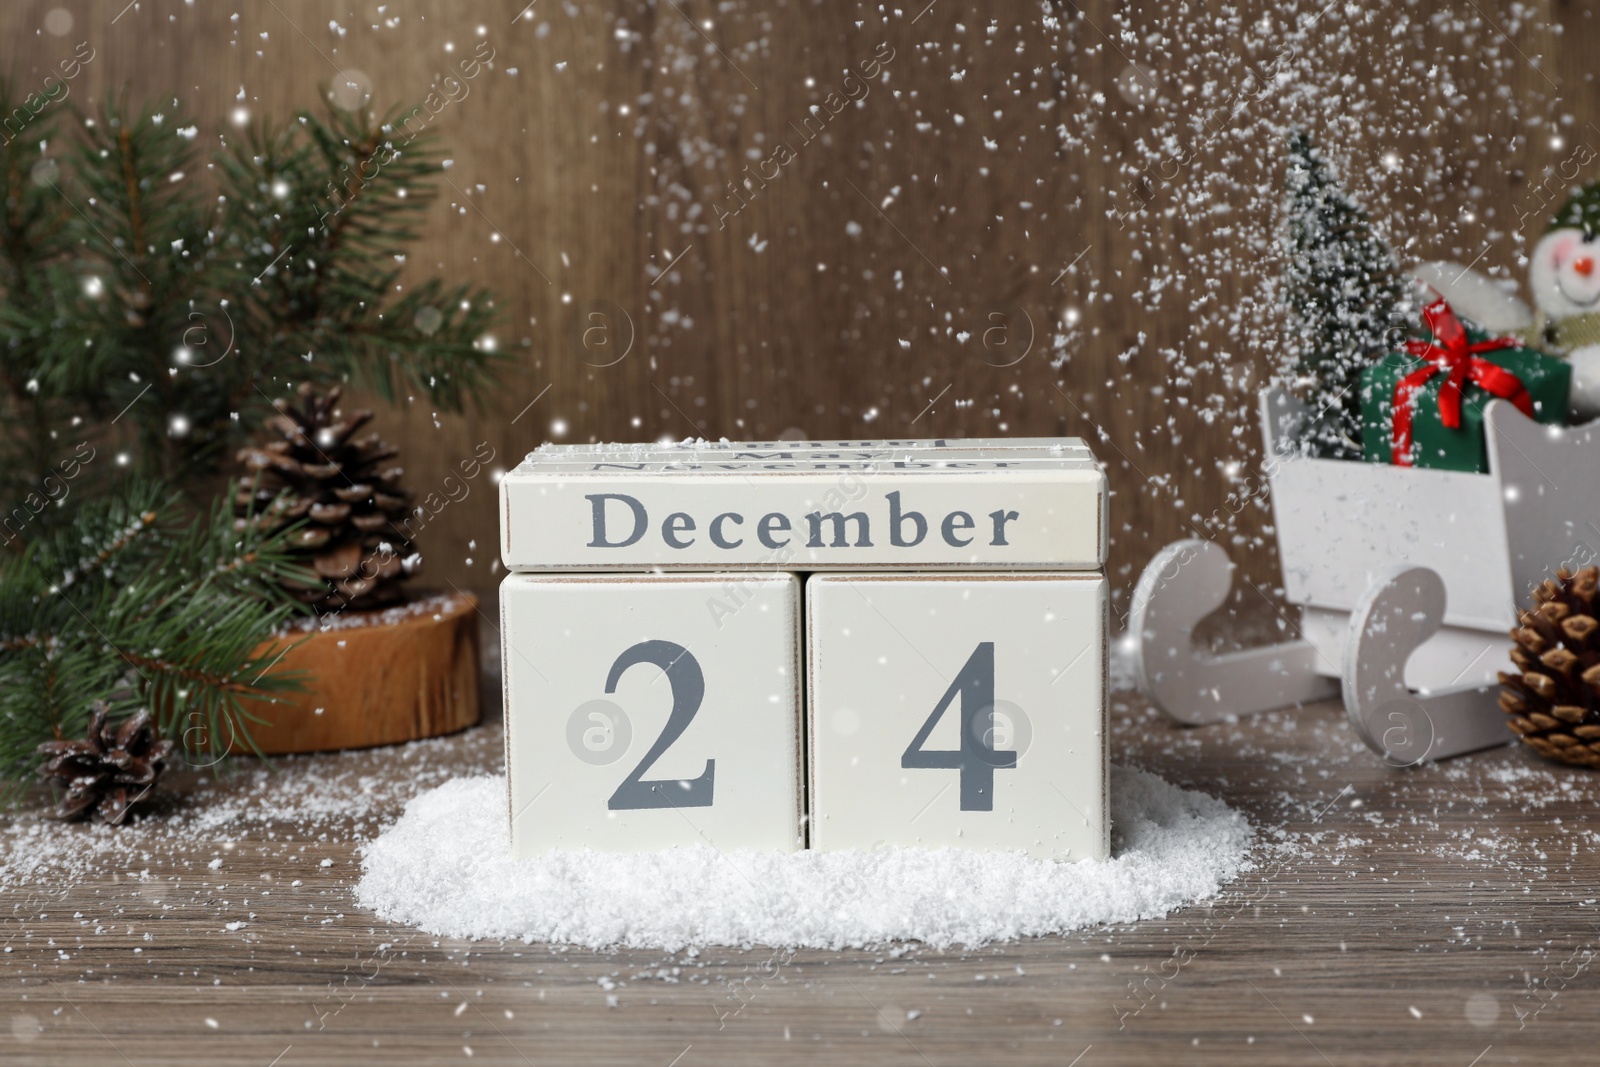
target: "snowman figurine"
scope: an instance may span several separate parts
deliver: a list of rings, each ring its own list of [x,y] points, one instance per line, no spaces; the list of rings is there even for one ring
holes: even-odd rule
[[[1566,356],[1572,367],[1570,406],[1574,423],[1600,417],[1600,183],[1579,189],[1567,200],[1533,251],[1530,273],[1531,292],[1543,319],[1542,337],[1552,348]]]

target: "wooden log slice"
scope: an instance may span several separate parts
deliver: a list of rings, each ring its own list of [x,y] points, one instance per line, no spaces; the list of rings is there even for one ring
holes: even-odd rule
[[[325,617],[316,630],[292,632],[262,646],[259,654],[269,659],[283,653],[277,668],[301,671],[305,690],[287,695],[285,703],[247,702],[247,709],[262,722],[249,724],[251,736],[263,754],[279,754],[370,747],[444,735],[479,723],[481,715],[479,659],[478,601],[468,593],[434,596],[395,608]],[[240,738],[232,746],[235,752],[250,751]]]

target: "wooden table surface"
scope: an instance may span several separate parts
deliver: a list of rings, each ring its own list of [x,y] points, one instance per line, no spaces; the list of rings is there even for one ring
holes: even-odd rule
[[[274,776],[247,765],[226,779],[189,775],[159,821],[119,834],[60,829],[23,813],[0,823],[0,1009],[0,1064],[490,1064],[1031,1063],[1082,1065],[1165,1063],[1489,1064],[1592,1062],[1600,1025],[1595,834],[1588,817],[1600,780],[1512,746],[1422,769],[1388,769],[1359,744],[1334,704],[1203,729],[1177,729],[1125,692],[1114,701],[1113,757],[1220,796],[1247,813],[1261,832],[1261,866],[1214,901],[1153,921],[968,950],[798,951],[605,952],[441,939],[380,921],[353,902],[360,843],[398,813],[407,795],[458,774],[496,772],[502,743],[498,724],[406,748],[284,761]]]

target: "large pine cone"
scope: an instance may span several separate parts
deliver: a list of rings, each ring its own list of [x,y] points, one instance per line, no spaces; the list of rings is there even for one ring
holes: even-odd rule
[[[344,414],[338,406],[341,390],[337,385],[321,396],[308,382],[298,387],[299,407],[284,400],[273,401],[278,413],[266,420],[266,427],[281,438],[240,450],[238,457],[250,473],[240,478],[234,504],[239,528],[252,523],[271,530],[304,518],[308,522],[295,536],[324,585],[290,588],[295,597],[324,611],[383,607],[405,599],[400,583],[420,565],[409,536],[410,494],[400,485],[404,470],[386,463],[399,453],[373,433],[357,440],[356,434],[374,415],[367,409]]]
[[[1600,624],[1595,617],[1595,600],[1600,581],[1600,567],[1590,566],[1575,573],[1562,567],[1554,580],[1545,580],[1535,591],[1535,607],[1519,612],[1519,625],[1510,632],[1515,642],[1510,656],[1521,674],[1499,673],[1503,690],[1498,700],[1511,726],[1526,743],[1545,756],[1578,765],[1600,768]]]
[[[133,807],[147,796],[162,773],[175,747],[171,740],[158,740],[149,712],[143,709],[115,728],[108,724],[108,708],[104,701],[94,702],[87,737],[82,740],[45,742],[38,747],[38,753],[49,758],[38,770],[41,776],[66,789],[54,813],[64,820],[90,819],[114,825],[122,823]]]

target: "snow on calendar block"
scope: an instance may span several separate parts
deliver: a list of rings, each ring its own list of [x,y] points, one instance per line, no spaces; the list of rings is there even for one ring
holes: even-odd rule
[[[931,574],[811,575],[806,587],[810,845],[817,849],[872,848],[882,845],[1024,850],[1035,856],[1074,860],[1109,856],[1105,712],[1106,584],[1099,574],[971,573]]]
[[[708,843],[719,849],[795,850],[802,847],[803,793],[800,773],[799,580],[793,575],[566,576],[513,574],[501,585],[502,630],[506,707],[506,756],[513,855],[528,856],[553,848],[591,848],[611,852]]]
[[[709,443],[670,445],[544,446],[501,480],[503,562],[509,570],[762,569],[1096,569],[1104,562],[1107,541],[1106,484],[1103,470],[1083,443],[1077,439],[951,440],[942,441]]]

